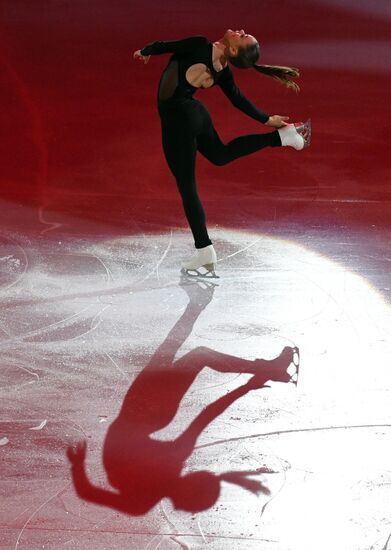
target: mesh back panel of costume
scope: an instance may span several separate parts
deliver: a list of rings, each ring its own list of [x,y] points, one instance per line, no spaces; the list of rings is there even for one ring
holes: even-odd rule
[[[158,96],[158,101],[165,101],[171,97],[172,97],[178,85],[178,61],[172,61],[163,72],[160,82]]]

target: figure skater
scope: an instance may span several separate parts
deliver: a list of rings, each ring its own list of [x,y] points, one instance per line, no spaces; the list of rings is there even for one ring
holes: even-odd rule
[[[205,37],[196,36],[176,41],[159,41],[148,44],[143,49],[135,51],[133,57],[147,63],[151,55],[173,53],[161,77],[158,90],[158,109],[161,120],[163,148],[168,165],[174,176],[181,195],[185,213],[193,235],[196,251],[190,260],[183,262],[182,269],[188,274],[202,275],[198,268],[204,267],[207,275],[215,276],[216,253],[207,231],[205,213],[197,192],[195,176],[195,163],[197,150],[211,162],[220,166],[266,147],[290,146],[299,151],[310,144],[311,122],[288,124],[289,117],[264,113],[244,97],[236,85],[228,62],[239,68],[253,68],[259,72],[270,76],[291,88],[298,90],[298,85],[290,79],[300,76],[296,68],[256,64],[260,55],[260,47],[257,39],[241,30],[234,31],[229,28],[220,40],[212,43]],[[241,136],[223,145],[213,125],[210,114],[201,102],[192,97],[199,88],[209,88],[218,84],[233,105],[252,118],[276,129],[274,132]]]

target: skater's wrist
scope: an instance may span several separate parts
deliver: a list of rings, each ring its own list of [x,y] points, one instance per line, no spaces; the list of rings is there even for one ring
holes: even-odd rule
[[[275,115],[271,115],[266,123],[266,125],[276,128],[281,128],[287,125],[288,125],[288,123],[289,117],[287,116]]]

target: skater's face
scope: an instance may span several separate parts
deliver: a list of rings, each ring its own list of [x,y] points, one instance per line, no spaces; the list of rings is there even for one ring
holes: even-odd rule
[[[251,35],[246,33],[243,29],[234,31],[229,28],[225,33],[223,38],[230,50],[231,55],[233,56],[237,55],[239,48],[245,48],[251,45],[257,44],[257,41],[255,37]]]

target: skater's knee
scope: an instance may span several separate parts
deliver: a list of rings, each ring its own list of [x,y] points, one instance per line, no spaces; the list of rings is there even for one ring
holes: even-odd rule
[[[193,367],[197,362],[197,364],[201,362],[202,362],[202,358],[210,351],[207,347],[201,346],[197,346],[199,347],[194,348],[190,351],[184,356],[183,355],[183,359],[185,358],[193,364]]]
[[[199,354],[204,353],[209,351],[209,348],[205,346],[197,346],[197,347],[193,349],[193,352],[197,354]]]
[[[206,352],[208,348],[207,348],[203,346],[199,346],[194,348],[187,353],[187,356],[189,356],[193,358],[198,356]]]
[[[222,148],[222,150],[215,154],[210,156],[209,159],[211,163],[217,166],[222,166],[227,164],[230,160],[229,156],[226,150]]]
[[[217,165],[218,166],[223,166],[229,163],[229,159],[228,157],[224,155],[225,156],[218,157],[213,164]]]
[[[222,166],[228,163],[230,159],[229,151],[226,145],[221,144],[221,146],[217,147],[204,147],[199,149],[200,151],[207,160],[213,164],[218,166]]]
[[[205,346],[198,346],[192,350],[192,356],[197,358],[202,362],[203,359],[211,354],[211,349]]]

